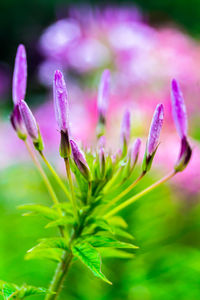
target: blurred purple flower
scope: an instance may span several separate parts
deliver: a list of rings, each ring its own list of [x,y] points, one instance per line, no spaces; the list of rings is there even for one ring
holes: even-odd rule
[[[164,114],[164,108],[162,104],[158,104],[156,108],[154,113],[150,128],[147,143],[147,157],[152,155],[155,151],[158,145],[159,138],[161,129],[163,124]]]
[[[22,44],[18,46],[17,52],[15,60],[15,63],[13,77],[13,83],[12,87],[13,99],[14,104],[17,104],[18,101],[23,99],[24,101],[26,90],[27,72],[27,68],[26,53],[25,48]]]
[[[188,126],[187,121],[187,116],[186,109],[182,93],[179,87],[178,82],[174,79],[173,78],[171,85],[171,90],[172,108],[172,112],[176,128],[179,135],[181,139],[187,136],[187,130]]]
[[[98,111],[99,115],[102,120],[105,120],[107,110],[108,106],[109,97],[110,91],[110,72],[107,68],[102,74],[98,90]]]
[[[54,103],[55,114],[57,123],[60,130],[61,131],[66,132],[64,133],[68,132],[69,127],[68,108],[67,91],[63,75],[62,74],[58,69],[55,73],[53,83]]]

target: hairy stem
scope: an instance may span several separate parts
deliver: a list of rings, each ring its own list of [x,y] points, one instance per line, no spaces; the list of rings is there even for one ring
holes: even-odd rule
[[[39,152],[43,160],[50,171],[54,177],[57,182],[60,186],[64,192],[68,199],[70,199],[70,195],[65,185],[58,175],[57,173],[47,159],[43,153],[44,152]]]
[[[113,215],[114,215],[126,207],[134,202],[138,199],[140,198],[160,185],[165,182],[169,180],[171,178],[176,174],[176,171],[173,171],[164,177],[147,188],[129,199],[119,205],[107,213],[104,217],[104,218],[108,218]]]
[[[49,288],[49,294],[46,295],[45,300],[53,300],[57,299],[62,288],[63,283],[69,269],[73,256],[71,252],[69,253],[65,253],[63,257],[63,261],[58,264],[55,274]]]
[[[74,213],[77,223],[79,219],[78,217],[78,213],[75,197],[73,184],[72,179],[70,167],[69,160],[69,158],[64,158],[66,169],[66,171],[69,182],[71,193],[72,206],[73,206]]]

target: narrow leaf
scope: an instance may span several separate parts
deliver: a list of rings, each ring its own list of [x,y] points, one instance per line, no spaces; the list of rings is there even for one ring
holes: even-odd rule
[[[82,243],[75,244],[72,249],[74,255],[79,258],[82,262],[83,263],[92,271],[95,276],[110,284],[112,284],[105,276],[101,271],[101,261],[100,254],[91,246],[87,243]]]
[[[70,225],[74,223],[74,218],[71,216],[64,216],[54,221],[49,222],[45,227],[46,228],[56,227],[59,226],[64,226],[70,224]]]
[[[57,249],[47,248],[48,249],[39,248],[36,247],[32,249],[25,255],[25,259],[29,260],[30,259],[48,259],[52,260],[56,262],[60,262],[62,260],[63,250],[59,249]]]
[[[121,248],[129,248],[134,249],[138,248],[138,247],[132,244],[119,241],[115,239],[109,237],[97,235],[95,236],[93,236],[89,235],[91,236],[87,236],[83,239],[86,241],[91,245],[94,247],[104,247]]]
[[[57,238],[52,238],[42,239],[39,244],[39,245],[34,248],[40,248],[38,247],[43,248],[55,248],[62,249],[66,251],[70,250],[69,249],[68,244],[65,238],[59,237],[55,237]]]
[[[26,210],[30,212],[35,214],[39,214],[51,220],[54,220],[58,218],[59,216],[59,215],[56,210],[47,206],[36,204],[25,204],[27,205],[22,205],[18,207],[18,208],[22,210]]]
[[[105,248],[101,247],[103,248],[98,248],[99,252],[101,253],[102,257],[109,258],[116,258],[127,259],[131,259],[135,257],[135,254],[131,253],[121,250],[113,248]]]

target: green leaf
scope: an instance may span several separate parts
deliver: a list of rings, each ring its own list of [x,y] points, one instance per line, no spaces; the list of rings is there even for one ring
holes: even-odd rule
[[[86,236],[83,240],[87,242],[93,246],[94,247],[104,247],[121,248],[129,248],[134,249],[138,248],[138,247],[132,244],[119,241],[115,239],[105,236],[95,235],[97,236],[93,236],[89,235],[91,236]]]
[[[80,259],[93,273],[95,276],[110,284],[112,284],[105,276],[101,271],[101,258],[99,253],[91,246],[87,243],[81,242],[83,243],[78,243],[74,245],[73,244],[72,250],[74,255]]]
[[[35,247],[28,251],[26,255],[25,254],[25,259],[29,260],[30,259],[48,259],[53,261],[58,262],[62,261],[63,250],[62,249],[46,248]]]
[[[11,299],[11,296],[16,292],[17,288],[17,286],[13,284],[8,283],[3,281],[0,281],[0,288],[3,298],[3,299],[8,300],[6,299]]]
[[[44,288],[31,286],[30,286],[25,285],[21,287],[16,294],[16,296],[20,298],[20,299],[24,299],[22,298],[30,296],[34,295],[38,295],[47,294],[48,290]]]
[[[4,299],[8,300],[13,299],[23,299],[26,297],[33,295],[37,295],[46,294],[48,290],[44,288],[31,286],[27,285],[22,285],[24,286],[20,287],[14,284],[5,282],[4,281],[0,281],[0,290],[2,294]]]
[[[101,247],[103,248],[98,248],[99,251],[103,257],[108,258],[118,258],[127,259],[131,259],[135,257],[135,254],[127,252],[122,250],[111,248],[105,248]]]
[[[63,202],[61,203],[56,204],[52,207],[58,208],[58,207],[62,209],[64,211],[66,215],[73,216],[72,206],[70,202]]]
[[[47,228],[48,228],[60,226],[65,226],[70,224],[71,226],[74,222],[74,218],[71,216],[64,216],[56,220],[50,222],[44,227]]]
[[[131,234],[120,228],[116,227],[113,228],[114,234],[115,236],[119,236],[124,238],[133,240],[134,238]]]
[[[39,214],[51,220],[54,220],[58,218],[59,216],[59,215],[55,209],[42,205],[36,204],[29,204],[25,205],[22,205],[17,208],[24,210],[27,210],[32,213],[37,214]]]
[[[125,229],[129,226],[128,225],[124,219],[120,216],[113,216],[109,218],[108,221],[109,224],[117,227],[121,227]]]
[[[39,244],[35,247],[33,248],[55,248],[62,249],[66,251],[70,250],[69,249],[68,244],[65,238],[59,237],[55,237],[57,238],[53,238],[41,239]]]
[[[86,226],[84,230],[85,233],[89,232],[93,231],[92,230],[96,232],[104,230],[104,231],[108,231],[109,232],[114,233],[112,227],[108,224],[107,220],[105,220],[101,218],[98,218],[92,217],[90,218],[89,218],[86,224]]]

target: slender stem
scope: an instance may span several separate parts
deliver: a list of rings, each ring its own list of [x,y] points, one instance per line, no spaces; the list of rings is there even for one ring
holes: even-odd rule
[[[62,287],[62,285],[69,269],[73,256],[71,252],[70,253],[66,253],[64,254],[62,262],[59,263],[52,281],[49,288],[49,294],[46,295],[45,300],[54,300],[58,297]]]
[[[135,187],[140,181],[144,176],[147,173],[142,172],[138,178],[129,186],[123,191],[119,194],[118,195],[118,196],[113,199],[105,206],[105,210],[104,211],[111,207],[112,206],[120,199]]]
[[[71,173],[69,161],[69,158],[64,158],[66,169],[66,171],[69,182],[71,193],[71,197],[72,195],[71,199],[74,212],[75,217],[78,223],[78,213],[75,197],[73,185]]]
[[[69,200],[70,196],[70,195],[66,187],[63,182],[60,178],[57,173],[47,159],[43,153],[44,152],[39,152],[43,160],[48,168],[49,169],[56,180],[57,182],[60,186]]]
[[[40,163],[30,147],[27,141],[25,141],[25,144],[28,151],[33,161],[42,177],[47,188],[52,199],[54,203],[58,209],[59,214],[62,215],[62,212],[58,205],[59,203],[58,199],[53,189],[51,184],[46,175],[40,164]]]
[[[176,171],[173,171],[158,181],[147,188],[129,199],[122,203],[121,204],[110,211],[104,216],[104,218],[108,218],[113,215],[117,213],[126,207],[134,202],[138,199],[154,189],[171,178],[176,174]]]
[[[88,183],[88,187],[87,200],[87,204],[88,204],[91,196],[92,188],[92,183],[90,180]]]

